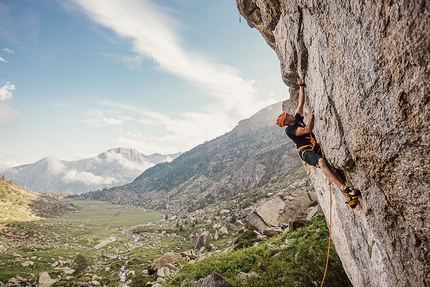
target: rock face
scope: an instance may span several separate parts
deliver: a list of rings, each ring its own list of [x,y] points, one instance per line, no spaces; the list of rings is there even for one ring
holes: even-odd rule
[[[290,89],[290,100],[285,103],[283,108],[293,114],[298,92],[297,77],[303,77],[306,83],[306,93],[316,118],[314,131],[319,137],[328,159],[336,168],[344,172],[348,183],[362,190],[361,205],[354,210],[347,208],[338,189],[333,186],[333,241],[353,286],[430,286],[430,159],[430,105],[429,101],[430,55],[430,10],[428,1],[365,1],[361,0],[341,1],[326,0],[318,1],[284,0],[237,0],[238,9],[251,27],[258,29],[280,60],[283,80]],[[319,169],[307,168],[317,191],[319,201],[328,220],[329,214],[329,189],[327,181]]]

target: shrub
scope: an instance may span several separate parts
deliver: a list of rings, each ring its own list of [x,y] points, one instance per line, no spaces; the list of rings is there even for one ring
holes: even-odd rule
[[[74,267],[75,271],[74,271],[73,275],[76,276],[80,275],[88,266],[89,265],[87,260],[83,255],[79,254],[78,254],[74,261]]]

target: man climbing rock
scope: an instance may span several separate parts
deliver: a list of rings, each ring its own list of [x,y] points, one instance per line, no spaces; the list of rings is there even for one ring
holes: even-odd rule
[[[314,116],[309,105],[308,106],[308,125],[304,124],[303,119],[303,111],[305,98],[304,91],[305,84],[303,79],[298,79],[299,89],[299,97],[296,115],[294,116],[283,111],[277,118],[276,123],[280,128],[287,126],[285,130],[286,134],[291,138],[296,145],[300,158],[308,164],[321,169],[324,174],[334,183],[339,187],[347,201],[348,206],[355,208],[359,202],[357,197],[361,194],[359,190],[346,186],[345,181],[332,170],[332,168],[323,155],[320,145],[318,144],[312,131],[314,126]]]

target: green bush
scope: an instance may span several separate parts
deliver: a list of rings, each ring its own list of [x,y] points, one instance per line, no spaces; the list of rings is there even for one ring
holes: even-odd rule
[[[75,271],[74,271],[73,275],[76,276],[82,273],[89,265],[87,260],[83,255],[79,254],[78,254],[75,259],[74,262],[75,265],[74,266]]]
[[[248,231],[250,230],[246,231],[238,237],[234,243],[233,251],[234,250],[238,250],[244,248],[253,246],[253,245],[260,240],[257,239],[257,235],[252,231]]]

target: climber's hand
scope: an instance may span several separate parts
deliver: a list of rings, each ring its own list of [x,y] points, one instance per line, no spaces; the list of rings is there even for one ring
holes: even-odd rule
[[[304,80],[302,78],[298,78],[297,81],[299,85],[303,85],[304,84]]]

